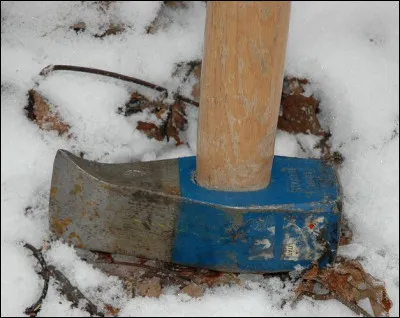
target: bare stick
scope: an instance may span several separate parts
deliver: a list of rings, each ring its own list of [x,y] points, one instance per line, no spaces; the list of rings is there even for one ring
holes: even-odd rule
[[[32,317],[36,317],[37,313],[40,311],[42,303],[45,298],[47,294],[49,282],[49,273],[47,265],[40,251],[28,243],[27,242],[24,246],[24,247],[32,251],[35,258],[37,259],[40,264],[42,268],[41,275],[42,276],[44,280],[44,284],[41,295],[37,301],[31,306],[25,309],[24,313]]]
[[[42,303],[45,298],[47,294],[50,276],[51,276],[59,283],[58,288],[61,293],[65,295],[68,300],[72,302],[74,306],[78,307],[81,300],[86,302],[85,308],[92,316],[94,315],[103,317],[105,315],[99,311],[96,305],[89,300],[81,293],[77,287],[73,286],[65,275],[64,275],[52,265],[47,265],[45,261],[41,252],[30,244],[26,243],[24,247],[32,251],[34,256],[39,262],[42,268],[40,274],[44,279],[44,286],[40,298],[31,306],[25,309],[25,314],[35,318],[37,314],[40,311]]]
[[[133,77],[117,73],[99,69],[69,65],[49,65],[43,69],[40,73],[41,76],[46,76],[50,73],[54,71],[71,71],[87,73],[105,76],[141,85],[152,89],[161,92],[168,94],[168,90],[161,86]],[[176,93],[175,98],[198,107],[199,103],[181,95]]]

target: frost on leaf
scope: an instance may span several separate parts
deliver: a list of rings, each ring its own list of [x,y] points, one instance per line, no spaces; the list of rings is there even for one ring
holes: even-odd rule
[[[387,294],[385,287],[383,283],[364,271],[363,267],[358,261],[341,259],[337,262],[334,267],[329,267],[324,269],[320,269],[314,264],[308,271],[303,274],[301,282],[296,291],[296,298],[303,296],[309,296],[315,299],[323,300],[330,299],[337,299],[356,313],[366,316],[388,317],[392,304]],[[368,312],[368,308],[364,308],[365,300],[369,301],[372,312]]]
[[[278,128],[291,133],[298,133],[311,134],[319,136],[323,136],[325,132],[322,128],[317,117],[319,102],[320,101],[307,91],[307,86],[310,82],[306,79],[290,78],[285,78],[284,81],[281,99],[282,114],[278,117]]]
[[[70,126],[64,123],[59,117],[58,113],[53,111],[48,103],[43,96],[33,89],[28,91],[28,104],[25,108],[26,114],[28,118],[38,125],[40,129],[48,131],[57,131],[60,136],[69,131]]]

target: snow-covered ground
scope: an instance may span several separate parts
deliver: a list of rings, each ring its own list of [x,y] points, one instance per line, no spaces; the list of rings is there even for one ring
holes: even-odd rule
[[[135,129],[137,121],[145,119],[149,114],[138,114],[128,118],[117,114],[117,108],[125,103],[135,85],[100,76],[66,72],[56,72],[45,79],[37,77],[40,70],[50,64],[68,64],[98,68],[133,76],[175,89],[180,83],[171,76],[175,63],[201,58],[205,17],[204,2],[192,2],[187,10],[171,14],[172,23],[155,34],[146,34],[145,29],[157,14],[161,1],[125,1],[111,7],[107,14],[100,14],[93,3],[77,1],[23,2],[1,1],[1,316],[22,316],[24,309],[38,300],[43,282],[35,271],[36,261],[28,250],[22,247],[25,241],[39,248],[48,237],[48,199],[53,160],[57,149],[62,148],[78,153],[84,151],[87,159],[109,162],[124,162],[194,155],[196,150],[197,108],[188,107],[188,130],[182,135],[187,144],[177,147],[172,139],[169,143],[151,140]],[[354,232],[353,244],[340,248],[339,253],[351,258],[358,258],[368,273],[385,282],[393,306],[390,316],[399,316],[399,2],[293,2],[285,74],[311,79],[313,92],[321,99],[320,122],[331,129],[333,150],[339,150],[346,159],[339,171],[344,193],[344,209]],[[121,309],[120,316],[162,315],[171,316],[239,316],[243,315],[278,316],[354,316],[353,312],[335,300],[316,302],[305,298],[293,308],[288,304],[281,307],[282,301],[292,295],[292,286],[274,278],[266,278],[257,283],[247,282],[244,287],[222,287],[208,290],[203,298],[195,299],[175,295],[173,289],[166,289],[159,299],[137,297],[132,300],[124,293],[121,282],[115,277],[109,277],[80,260],[72,248],[56,242],[46,255],[47,260],[58,267],[94,303],[103,301]],[[56,133],[43,131],[26,118],[27,92],[34,87],[55,105],[62,119],[70,125],[74,138],[59,137]],[[56,290],[54,286],[50,286],[49,293],[38,316],[89,316],[82,309],[71,309],[68,302]],[[293,156],[304,156],[293,135],[278,132],[275,154]],[[110,22],[120,22],[133,27],[119,35],[95,39],[90,33],[102,33],[100,26]],[[67,27],[82,20],[87,24],[86,32],[77,34]],[[311,149],[315,138],[308,136],[299,136]],[[30,213],[24,213],[27,206],[32,207]]]

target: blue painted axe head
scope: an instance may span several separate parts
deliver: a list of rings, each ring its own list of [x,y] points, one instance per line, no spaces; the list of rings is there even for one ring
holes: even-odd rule
[[[274,156],[270,185],[264,189],[248,192],[229,192],[209,190],[199,186],[195,181],[196,157],[124,164],[103,164],[82,159],[64,150],[58,150],[54,164],[50,196],[50,228],[55,234],[78,247],[103,252],[124,254],[220,271],[261,273],[291,271],[298,265],[305,267],[316,261],[321,268],[334,261],[338,247],[341,210],[341,194],[337,176],[333,168],[318,160]]]

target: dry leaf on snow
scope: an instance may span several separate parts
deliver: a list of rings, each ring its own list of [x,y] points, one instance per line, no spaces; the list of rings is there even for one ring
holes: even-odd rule
[[[297,289],[296,296],[298,298],[304,295],[312,297],[316,299],[337,299],[358,314],[366,316],[371,316],[367,309],[360,306],[362,301],[366,299],[369,300],[374,316],[382,317],[383,316],[388,317],[392,304],[388,296],[383,283],[364,271],[363,267],[358,261],[352,260],[341,260],[332,267],[320,269],[315,265],[302,275],[302,281]]]
[[[66,124],[59,118],[59,114],[53,111],[48,103],[43,96],[33,89],[28,91],[28,105],[24,108],[27,112],[27,117],[39,126],[40,129],[48,131],[57,131],[61,136],[69,130],[70,126]]]

